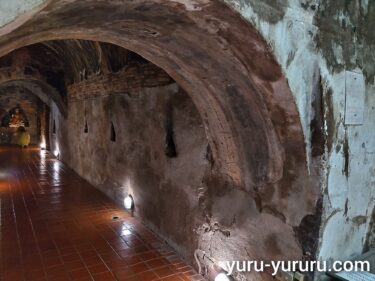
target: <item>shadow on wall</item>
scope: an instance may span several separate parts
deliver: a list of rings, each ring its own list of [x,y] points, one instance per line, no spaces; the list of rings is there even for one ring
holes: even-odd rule
[[[367,236],[365,243],[364,249],[364,253],[371,250],[375,250],[375,209],[374,207],[370,221],[369,228]]]

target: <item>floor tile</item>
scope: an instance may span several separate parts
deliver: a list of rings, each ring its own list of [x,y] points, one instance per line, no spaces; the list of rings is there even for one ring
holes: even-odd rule
[[[189,266],[169,247],[154,234],[117,205],[50,154],[40,152],[36,147],[22,150],[15,147],[0,146],[0,170],[4,176],[0,180],[0,216],[1,220],[0,229],[0,281],[7,281],[137,281],[189,281],[200,276]]]

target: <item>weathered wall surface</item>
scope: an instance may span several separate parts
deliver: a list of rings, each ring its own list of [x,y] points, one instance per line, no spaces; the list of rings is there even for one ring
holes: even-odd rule
[[[269,260],[273,258],[280,259],[299,259],[302,254],[291,226],[285,223],[285,218],[279,217],[265,207],[262,213],[250,193],[234,188],[213,170],[214,160],[207,139],[201,117],[189,97],[175,84],[156,87],[156,81],[163,85],[166,80],[162,75],[143,67],[146,72],[134,71],[140,77],[129,76],[129,69],[119,73],[99,76],[68,87],[69,105],[68,119],[64,119],[54,107],[51,114],[51,125],[56,122],[56,134],[51,134],[52,147],[50,151],[59,150],[61,159],[81,175],[120,204],[128,193],[133,194],[135,201],[135,215],[164,237],[168,242],[193,264],[195,264],[193,254],[198,249],[197,253],[203,264],[208,262],[202,258],[203,253],[214,259],[216,264],[223,260],[252,259]],[[174,141],[178,157],[170,158],[165,155],[167,118],[172,118]],[[143,72],[149,76],[145,84],[154,83],[153,87],[139,87]],[[112,122],[115,129],[117,142],[110,141]],[[268,280],[269,276],[253,274],[254,280]],[[116,79],[116,77],[134,77],[134,82]],[[125,92],[120,91],[125,85],[134,85]],[[277,239],[281,230],[285,239]]]
[[[374,71],[374,34],[371,30],[375,19],[375,3],[371,1],[293,1],[253,1],[249,0],[239,1],[227,1],[258,29],[271,46],[287,78],[299,110],[307,147],[307,159],[312,173],[316,168],[322,171],[321,188],[324,200],[320,242],[319,260],[340,260],[354,257],[363,252],[375,203],[374,142],[374,132],[373,128],[375,120],[374,109],[375,104]],[[345,69],[363,73],[366,81],[364,124],[359,126],[344,126],[345,108]],[[316,144],[325,144],[325,149],[318,153],[314,153]],[[316,138],[316,125],[320,119],[321,128],[320,137]],[[321,100],[317,111],[316,100],[320,94]],[[374,244],[368,243],[367,248],[375,248]]]
[[[0,1],[0,35],[6,34],[24,23],[29,19],[37,12],[44,7],[48,0],[17,0],[13,1]]]
[[[68,1],[61,1],[12,35],[3,39],[0,48],[5,52],[22,45],[22,41],[34,43],[46,38],[53,39],[71,37],[96,40],[101,31],[102,38],[137,51],[162,66],[182,84],[194,99],[203,118],[203,124],[208,125],[213,137],[209,138],[228,145],[213,147],[214,155],[221,156],[223,151],[229,151],[228,155],[248,155],[248,165],[242,169],[266,177],[256,177],[262,190],[265,179],[278,182],[282,168],[289,173],[286,178],[293,179],[293,189],[287,190],[288,180],[276,190],[282,195],[273,197],[280,204],[269,204],[268,213],[259,208],[259,198],[246,192],[227,187],[222,180],[215,181],[213,176],[204,176],[206,188],[199,192],[201,209],[209,211],[209,220],[196,229],[202,239],[198,246],[217,258],[252,259],[264,251],[272,254],[272,258],[293,258],[302,255],[301,250],[289,237],[307,235],[316,230],[322,212],[320,240],[314,234],[302,248],[304,256],[314,255],[310,251],[319,246],[318,257],[323,260],[346,259],[358,254],[365,248],[373,247],[369,233],[371,216],[374,208],[374,141],[372,128],[375,120],[373,104],[374,88],[374,62],[372,25],[375,5],[372,1],[348,1],[288,0],[278,1],[228,0],[227,4],[235,9],[260,32],[272,49],[285,74],[297,105],[306,143],[305,160],[311,177],[321,189],[323,204],[318,204],[315,216],[311,211],[314,189],[304,181],[294,180],[293,172],[306,179],[306,175],[284,165],[283,152],[290,157],[301,151],[284,150],[290,138],[280,147],[281,134],[259,134],[264,126],[271,123],[282,133],[285,126],[277,115],[264,117],[267,122],[260,122],[262,114],[248,116],[247,111],[267,110],[250,107],[264,100],[255,98],[261,96],[271,104],[281,105],[288,98],[286,87],[277,68],[267,59],[270,55],[257,36],[245,28],[240,21],[215,1],[187,1],[182,4],[174,2],[152,2],[149,7],[134,1],[130,6],[109,6],[109,1],[102,5],[96,3],[94,16],[86,13],[86,1]],[[364,123],[358,126],[344,125],[345,111],[345,70],[354,70],[365,75],[365,94]],[[272,150],[259,154],[261,139],[278,140],[271,143]],[[267,204],[274,190],[266,188],[260,202]],[[108,30],[94,28],[109,22],[108,14],[119,20],[107,26]],[[230,142],[233,131],[243,137],[240,142]],[[244,241],[254,246],[253,251],[244,250]],[[227,214],[222,215],[227,202],[233,202]],[[231,117],[227,123],[225,118],[218,123],[213,122],[224,115]],[[229,165],[229,170],[235,179],[239,173]],[[237,124],[234,131],[227,129],[226,124]],[[206,108],[212,104],[216,116]],[[159,21],[161,14],[171,22]],[[253,141],[248,140],[249,135],[260,138]],[[225,96],[218,107],[214,102]],[[274,162],[276,169],[262,169],[266,166],[272,167]],[[268,237],[263,241],[257,241],[256,237]],[[303,216],[302,227],[296,227]],[[229,104],[232,111],[224,111]],[[217,246],[225,241],[225,248]],[[123,23],[123,17],[132,20]],[[58,11],[65,5],[64,13]],[[292,108],[289,103],[283,109]],[[82,22],[82,13],[87,16]],[[293,234],[293,225],[298,229]],[[210,186],[217,186],[214,192]],[[241,96],[245,102],[238,101]],[[294,122],[291,127],[298,127]],[[253,93],[247,96],[242,93]]]
[[[191,102],[185,94],[181,92],[175,83],[169,86],[149,88],[131,92],[71,102],[69,104],[69,116],[65,121],[53,114],[58,129],[56,135],[52,135],[53,147],[59,146],[62,160],[85,178],[122,205],[124,197],[129,193],[133,195],[136,207],[135,215],[160,232],[165,238],[174,243],[184,255],[195,244],[192,229],[199,217],[197,213],[196,189],[200,184],[208,165],[205,156],[207,142],[200,118]],[[168,158],[165,153],[166,122],[168,107],[172,105],[174,136],[177,152],[177,158]],[[116,135],[116,142],[111,141],[111,124],[113,124]],[[86,121],[88,132],[84,132]]]
[[[28,121],[29,125],[26,129],[30,134],[32,144],[39,144],[39,137],[37,120],[38,108],[38,99],[33,95],[29,93],[22,89],[16,88],[0,88],[0,120],[11,110],[16,107],[20,107],[24,112]]]
[[[138,89],[168,85],[174,82],[163,70],[152,64],[148,63],[147,64],[130,66],[116,73],[109,73],[95,77],[92,79],[73,84],[68,87],[70,101],[75,101],[85,99],[94,99],[98,97],[102,97],[106,95],[121,94]]]
[[[20,15],[23,13],[27,12],[38,6],[44,2],[43,0],[17,0],[15,1],[2,1],[0,4],[0,27],[1,27],[7,24],[15,19]]]

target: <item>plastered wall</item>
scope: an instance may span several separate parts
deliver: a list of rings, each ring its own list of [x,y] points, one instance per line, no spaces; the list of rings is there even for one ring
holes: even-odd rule
[[[365,0],[351,1],[285,0],[279,1],[227,0],[227,4],[239,12],[245,20],[256,27],[272,49],[287,79],[299,111],[306,144],[306,161],[311,175],[318,175],[317,180],[321,189],[322,199],[320,210],[322,218],[318,243],[318,258],[322,260],[347,259],[358,255],[366,248],[374,247],[368,240],[371,222],[371,215],[374,209],[374,146],[373,125],[375,120],[374,111],[374,45],[372,28],[374,19],[374,2]],[[345,102],[347,93],[345,87],[345,71],[354,71],[364,75],[365,87],[364,97],[365,101],[363,124],[355,126],[345,125]],[[240,191],[230,191],[237,194],[231,197],[238,203]],[[251,204],[245,200],[244,205],[251,209]],[[275,224],[277,231],[283,231],[281,226]],[[252,225],[246,218],[243,225]],[[245,234],[238,231],[238,235],[245,239]],[[206,229],[215,229],[209,223]],[[287,252],[283,246],[278,252]],[[241,254],[235,258],[247,257]],[[214,235],[222,235],[217,230]],[[220,249],[215,255],[220,256]]]
[[[319,260],[343,260],[353,258],[375,245],[365,247],[375,203],[374,170],[374,132],[373,128],[375,120],[374,111],[374,59],[373,36],[371,32],[371,22],[375,20],[373,1],[250,1],[229,1],[228,3],[243,15],[245,19],[254,24],[272,48],[287,78],[299,110],[301,121],[304,131],[307,150],[306,160],[312,173],[317,168],[321,173],[321,188],[323,199],[323,209],[318,256]],[[354,71],[363,75],[365,82],[365,103],[363,124],[357,126],[345,125],[345,101],[347,93],[345,87],[345,71]],[[313,153],[315,141],[321,141],[313,138],[314,130],[313,125],[318,114],[322,114],[322,136],[325,149],[317,155]],[[321,112],[317,111],[314,104],[318,92],[321,96]]]

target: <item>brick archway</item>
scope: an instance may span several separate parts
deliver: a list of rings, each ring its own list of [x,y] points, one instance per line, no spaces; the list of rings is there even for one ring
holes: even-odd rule
[[[57,90],[47,83],[39,79],[34,79],[30,77],[25,77],[20,76],[8,78],[0,77],[0,88],[3,88],[15,86],[22,87],[28,90],[28,91],[36,96],[46,104],[51,107],[53,102],[57,107],[62,116],[66,117],[67,113],[67,107],[65,102],[63,101],[61,96]]]
[[[71,1],[54,1],[24,25],[0,39],[0,56],[20,47],[49,40],[76,39],[94,40],[111,43],[125,48],[137,53],[163,69],[188,93],[201,115],[215,161],[215,169],[225,184],[241,189],[252,195],[259,212],[266,211],[272,216],[291,226],[298,226],[304,216],[314,212],[316,199],[319,192],[309,176],[306,163],[304,138],[298,112],[286,80],[281,69],[268,46],[255,29],[229,8],[219,1],[187,1],[183,2],[167,1],[101,1],[73,0]],[[295,242],[291,234],[280,234],[279,239]],[[258,239],[265,239],[261,234]]]

